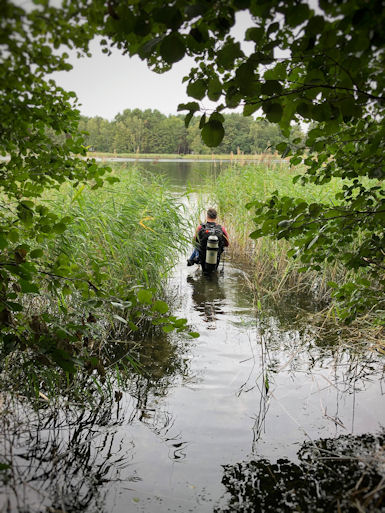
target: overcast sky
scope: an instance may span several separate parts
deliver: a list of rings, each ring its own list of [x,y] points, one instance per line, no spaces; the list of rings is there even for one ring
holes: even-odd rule
[[[149,70],[146,63],[135,57],[124,56],[116,49],[110,57],[102,54],[100,46],[96,41],[91,44],[92,57],[77,59],[72,57],[70,61],[73,65],[73,71],[56,73],[52,76],[58,84],[67,90],[75,91],[80,101],[80,110],[83,115],[92,116],[99,115],[110,120],[118,113],[127,108],[156,109],[166,114],[176,113],[178,104],[188,100],[185,92],[186,84],[181,84],[183,76],[187,74],[191,65],[191,60],[186,59],[175,64],[169,72],[159,75]]]
[[[177,104],[192,100],[186,96],[186,83],[182,85],[182,79],[194,64],[193,59],[186,58],[174,65],[171,71],[161,74],[157,74],[149,70],[145,61],[141,61],[138,57],[123,56],[118,50],[114,50],[112,56],[107,56],[101,52],[100,44],[96,41],[91,44],[92,57],[78,59],[72,56],[69,61],[74,65],[73,70],[68,72],[54,73],[52,76],[60,87],[76,92],[80,102],[80,110],[83,115],[90,116],[98,115],[111,120],[120,112],[127,108],[156,109],[165,114],[177,114]],[[250,18],[248,14],[238,13],[236,26],[231,33],[242,38],[246,27],[250,25]],[[210,103],[207,99],[200,103],[205,107],[210,108]]]

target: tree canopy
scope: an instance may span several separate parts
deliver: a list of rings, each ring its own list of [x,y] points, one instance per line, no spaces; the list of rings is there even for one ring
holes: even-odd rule
[[[304,144],[298,139],[277,144],[277,149],[295,165],[305,163],[306,171],[297,179],[322,184],[337,176],[345,181],[344,190],[336,196],[334,204],[308,203],[305,198],[280,197],[278,193],[261,203],[250,201],[249,208],[254,208],[256,228],[251,237],[271,236],[292,241],[292,255],[317,270],[324,262],[338,261],[354,272],[354,279],[336,290],[336,297],[345,302],[344,316],[349,319],[372,308],[383,322],[385,247],[384,136],[385,132],[384,3],[379,0],[321,0],[314,10],[306,1],[276,0],[178,0],[162,3],[152,0],[125,2],[118,0],[64,0],[59,8],[44,0],[35,0],[34,4],[25,8],[8,0],[2,0],[0,22],[0,151],[4,158],[0,163],[2,196],[0,237],[1,317],[3,342],[10,347],[34,329],[24,318],[14,321],[23,309],[23,294],[38,293],[41,272],[51,276],[54,289],[60,292],[63,275],[67,286],[98,290],[98,273],[85,274],[72,280],[70,267],[61,266],[60,262],[45,262],[42,246],[46,240],[65,231],[70,220],[40,203],[40,199],[46,191],[67,182],[75,186],[87,182],[96,188],[115,178],[106,174],[106,169],[76,156],[85,154],[84,142],[78,131],[79,116],[74,95],[57,86],[49,75],[54,71],[71,69],[66,52],[70,48],[87,55],[90,40],[99,35],[105,54],[114,46],[130,55],[138,55],[156,72],[165,72],[176,62],[187,56],[195,58],[195,65],[184,79],[191,101],[178,107],[184,113],[186,126],[199,116],[199,129],[205,145],[216,148],[225,138],[223,111],[242,108],[245,116],[261,112],[269,122],[277,123],[287,139],[293,122],[313,122]],[[250,21],[240,42],[232,31],[240,11],[248,12]],[[206,110],[200,102],[209,99],[213,108]],[[79,327],[67,328],[75,339]],[[243,40],[252,45],[252,51],[244,49]]]

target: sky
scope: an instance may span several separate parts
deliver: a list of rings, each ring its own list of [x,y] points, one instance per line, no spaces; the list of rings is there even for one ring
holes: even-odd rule
[[[79,108],[81,114],[88,116],[99,116],[111,120],[119,113],[128,108],[156,109],[165,114],[176,114],[178,104],[192,100],[186,94],[186,83],[182,84],[182,78],[189,73],[190,68],[195,64],[193,58],[186,58],[174,64],[172,70],[162,74],[157,74],[149,70],[145,61],[141,61],[138,57],[123,56],[120,51],[114,49],[112,55],[108,56],[102,53],[98,41],[92,41],[91,46],[92,57],[77,59],[74,53],[70,55],[69,62],[73,65],[73,69],[67,72],[53,73],[51,77],[64,89],[74,91],[77,95],[80,103]],[[250,25],[250,15],[243,13],[238,13],[236,24],[232,32],[234,36],[242,38],[246,27]],[[204,108],[209,108],[213,105],[207,99],[200,102]]]
[[[185,92],[187,84],[182,84],[182,77],[187,75],[193,62],[191,59],[185,59],[175,64],[172,70],[163,74],[157,74],[149,70],[145,61],[141,61],[138,57],[123,56],[118,50],[114,50],[111,56],[107,56],[101,52],[101,48],[98,42],[94,41],[91,45],[92,57],[78,59],[74,56],[69,59],[74,68],[70,71],[51,74],[56,82],[65,89],[74,91],[77,95],[80,102],[79,110],[82,114],[88,116],[94,116],[98,115],[111,120],[120,112],[127,108],[156,109],[165,114],[175,114],[179,103],[189,101]]]

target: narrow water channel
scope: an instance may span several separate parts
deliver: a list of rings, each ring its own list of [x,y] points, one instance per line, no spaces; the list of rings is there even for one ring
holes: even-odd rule
[[[319,336],[308,322],[304,322],[295,306],[286,304],[258,312],[247,284],[248,270],[225,258],[221,272],[209,278],[202,275],[199,269],[186,266],[187,248],[169,281],[169,295],[174,298],[175,315],[185,317],[200,337],[190,340],[184,335],[173,334],[168,340],[154,340],[144,349],[149,361],[144,376],[134,375],[120,401],[113,405],[100,403],[90,412],[73,407],[47,415],[29,412],[28,427],[25,422],[26,408],[20,404],[16,411],[21,429],[16,435],[9,424],[4,424],[6,452],[12,450],[19,462],[19,495],[17,500],[3,496],[0,511],[123,513],[132,512],[159,513],[171,512],[292,511],[297,506],[290,490],[282,490],[282,475],[291,475],[302,494],[306,494],[301,467],[312,449],[321,447],[329,456],[353,444],[367,457],[384,446],[385,407],[384,359],[376,351],[360,347],[336,346]],[[187,176],[193,176],[193,168],[182,170],[171,167],[169,174],[175,186],[180,187]],[[280,479],[281,509],[274,502]],[[306,505],[300,511],[324,511]],[[264,505],[256,507],[255,499],[258,494]],[[263,478],[270,484],[262,490]],[[369,446],[363,434],[373,442]]]

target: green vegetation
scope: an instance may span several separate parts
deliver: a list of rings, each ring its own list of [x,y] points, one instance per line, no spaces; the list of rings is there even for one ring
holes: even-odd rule
[[[169,316],[167,304],[158,298],[163,296],[162,284],[181,246],[186,243],[181,205],[169,191],[169,186],[159,178],[147,178],[144,172],[137,168],[116,168],[108,176],[111,184],[100,189],[79,185],[76,189],[63,185],[57,192],[45,193],[36,209],[43,225],[46,216],[56,211],[66,225],[66,229],[49,230],[45,224],[39,228],[45,235],[36,242],[27,230],[18,234],[18,252],[6,265],[10,273],[15,272],[7,306],[13,315],[4,327],[2,352],[3,364],[8,367],[21,362],[31,377],[35,363],[50,367],[58,366],[71,375],[79,367],[104,374],[102,353],[105,342],[114,343],[116,338],[127,341],[135,335],[138,340],[154,323],[167,332],[173,329],[185,329],[185,321]],[[57,381],[54,374],[40,370],[38,382]],[[34,261],[36,275],[25,277],[29,269],[25,257],[29,253]],[[124,350],[120,356],[126,357]]]
[[[255,229],[254,212],[244,206],[252,200],[262,201],[276,190],[284,197],[297,197],[299,202],[307,200],[314,201],[321,200],[327,203],[332,201],[336,193],[340,191],[342,186],[341,180],[335,179],[321,187],[317,187],[312,184],[303,185],[293,182],[293,177],[298,171],[287,167],[246,164],[248,165],[227,167],[216,177],[215,182],[211,179],[206,185],[205,189],[210,196],[213,203],[217,205],[223,221],[231,235],[230,253],[238,260],[242,260],[254,266],[254,285],[258,298],[266,295],[278,298],[287,293],[294,294],[316,292],[315,299],[321,301],[330,298],[330,288],[326,283],[331,279],[342,279],[343,275],[341,266],[331,265],[324,269],[322,274],[311,272],[298,272],[303,265],[288,256],[289,246],[285,240],[275,240],[265,236],[255,241],[249,237]]]
[[[337,262],[353,273],[354,279],[335,290],[337,299],[346,303],[346,320],[373,310],[380,324],[384,322],[385,215],[384,164],[385,102],[384,97],[385,13],[382,0],[339,2],[321,0],[317,13],[303,0],[294,3],[287,0],[273,0],[267,3],[239,0],[215,2],[181,0],[166,5],[140,0],[134,4],[117,0],[106,7],[105,2],[68,1],[55,8],[43,0],[26,9],[7,0],[2,4],[0,82],[0,154],[9,158],[0,162],[1,184],[0,237],[0,315],[2,347],[6,354],[21,346],[41,348],[71,373],[77,365],[69,352],[59,347],[58,341],[69,336],[71,341],[82,338],[88,327],[54,324],[50,311],[44,312],[44,330],[29,321],[26,307],[30,293],[44,300],[45,289],[54,296],[99,294],[102,289],[103,268],[78,269],[57,252],[51,262],[45,249],[69,230],[72,218],[45,201],[65,183],[76,190],[83,184],[98,189],[115,178],[92,161],[74,156],[86,156],[85,142],[79,132],[80,119],[74,94],[62,90],[49,78],[52,72],[71,69],[65,50],[69,48],[88,55],[90,40],[99,35],[105,54],[113,47],[146,60],[153,71],[164,72],[187,54],[196,60],[187,78],[187,94],[194,100],[178,107],[187,113],[184,124],[196,132],[189,148],[201,153],[202,141],[211,148],[224,144],[222,152],[238,151],[238,136],[259,142],[262,136],[252,134],[251,127],[262,128],[249,117],[261,112],[269,122],[277,124],[285,139],[275,147],[295,165],[303,163],[306,170],[297,180],[319,186],[339,177],[345,183],[332,202],[322,202],[318,193],[312,201],[276,194],[250,205],[254,210],[254,238],[267,236],[287,241],[304,266],[315,271]],[[179,117],[164,118],[153,110],[146,120],[140,111],[126,111],[113,121],[120,127],[111,140],[117,151],[181,151],[186,148],[185,130]],[[251,16],[244,38],[253,48],[246,52],[230,33],[237,12],[246,10]],[[305,141],[291,134],[293,126],[302,121],[313,123]],[[144,122],[151,120],[160,137],[150,143]],[[167,132],[173,132],[179,148],[168,149]],[[223,111],[242,107],[246,121],[236,114],[224,116]],[[144,307],[153,301],[145,292],[136,299]],[[206,98],[214,103],[211,113],[197,102]],[[195,114],[202,112],[199,123]],[[94,262],[96,267],[104,260]]]
[[[78,128],[86,133],[85,138],[86,146],[97,152],[123,153],[134,154],[138,153],[157,154],[172,154],[183,155],[191,153],[201,155],[211,154],[212,150],[204,144],[200,135],[199,124],[197,120],[192,120],[187,128],[182,116],[166,116],[158,111],[149,109],[142,111],[138,109],[131,110],[127,109],[111,122],[99,117],[87,118],[82,116]],[[225,115],[224,125],[226,132],[222,141],[216,149],[217,153],[227,154],[234,153],[255,154],[265,152],[274,152],[276,144],[282,141],[284,137],[278,126],[265,120],[256,120],[244,117],[240,114],[233,113]],[[294,137],[302,140],[303,134],[297,126],[291,136],[291,143]]]
[[[302,184],[292,178],[298,174],[298,169],[271,168],[251,164],[244,166],[234,166],[225,168],[217,178],[206,185],[207,190],[218,207],[226,225],[232,236],[232,246],[231,250],[236,258],[241,258],[253,263],[255,269],[253,285],[259,298],[265,295],[281,298],[283,294],[291,294],[312,293],[313,297],[324,304],[334,295],[334,304],[340,318],[352,319],[349,307],[335,290],[349,290],[352,278],[357,283],[369,284],[370,275],[364,268],[356,272],[348,269],[338,257],[330,259],[317,269],[313,269],[303,263],[303,255],[306,251],[307,241],[303,239],[303,233],[299,232],[293,248],[283,236],[277,240],[273,235],[274,221],[266,219],[255,234],[255,205],[264,202],[266,197],[280,195],[290,208],[302,211],[304,205],[320,202],[332,208],[334,200],[350,183],[335,177],[323,185],[316,185],[312,183]],[[351,241],[349,249],[350,253],[356,253],[361,245],[365,235],[361,230],[357,239]],[[379,311],[375,309],[369,314],[372,320],[378,318]],[[362,183],[367,187],[373,184],[373,180],[367,179]],[[378,307],[382,303],[374,302]]]
[[[183,206],[168,192],[169,186],[161,177],[147,176],[145,172],[137,167],[121,167],[117,164],[110,176],[120,180],[112,185],[105,186],[100,190],[94,190],[81,186],[76,190],[67,188],[46,202],[55,211],[60,210],[65,215],[71,218],[69,229],[60,236],[54,238],[49,249],[50,258],[54,255],[59,259],[58,268],[52,267],[53,272],[62,273],[62,265],[71,265],[72,277],[86,277],[92,282],[103,282],[103,287],[110,295],[120,297],[126,293],[128,286],[140,284],[154,287],[159,290],[168,271],[174,264],[177,253],[185,243],[184,233],[187,229],[184,225]],[[69,259],[65,264],[62,259]]]
[[[384,70],[385,40],[383,28],[385,17],[382,0],[345,2],[320,1],[317,12],[304,1],[274,0],[264,3],[234,0],[215,3],[180,0],[165,11],[157,5],[144,1],[131,6],[119,1],[111,7],[100,29],[109,39],[104,41],[106,53],[110,45],[146,60],[149,66],[157,72],[166,71],[186,55],[195,57],[195,65],[185,79],[191,101],[178,107],[182,111],[186,111],[186,125],[193,121],[197,112],[201,112],[199,125],[203,141],[210,147],[216,147],[225,139],[224,110],[242,106],[245,117],[261,110],[268,121],[279,124],[284,136],[289,137],[292,124],[302,120],[313,125],[302,146],[299,138],[277,144],[277,149],[285,156],[291,156],[292,165],[304,163],[307,171],[299,179],[304,183],[324,184],[336,176],[348,181],[331,203],[311,202],[275,195],[254,205],[256,226],[252,237],[269,236],[290,241],[292,255],[297,253],[303,264],[316,271],[333,262],[339,262],[356,277],[336,290],[335,296],[346,303],[345,317],[348,321],[369,311],[375,311],[379,323],[384,323],[385,261],[385,192],[381,184],[385,178],[383,138],[385,129]],[[239,41],[230,33],[239,11],[248,11],[251,23]],[[199,102],[206,98],[215,104],[210,114]],[[102,10],[95,4],[92,18],[101,20]],[[242,39],[254,48],[241,47]],[[360,242],[352,252],[352,241]],[[378,181],[365,183],[367,177]]]

